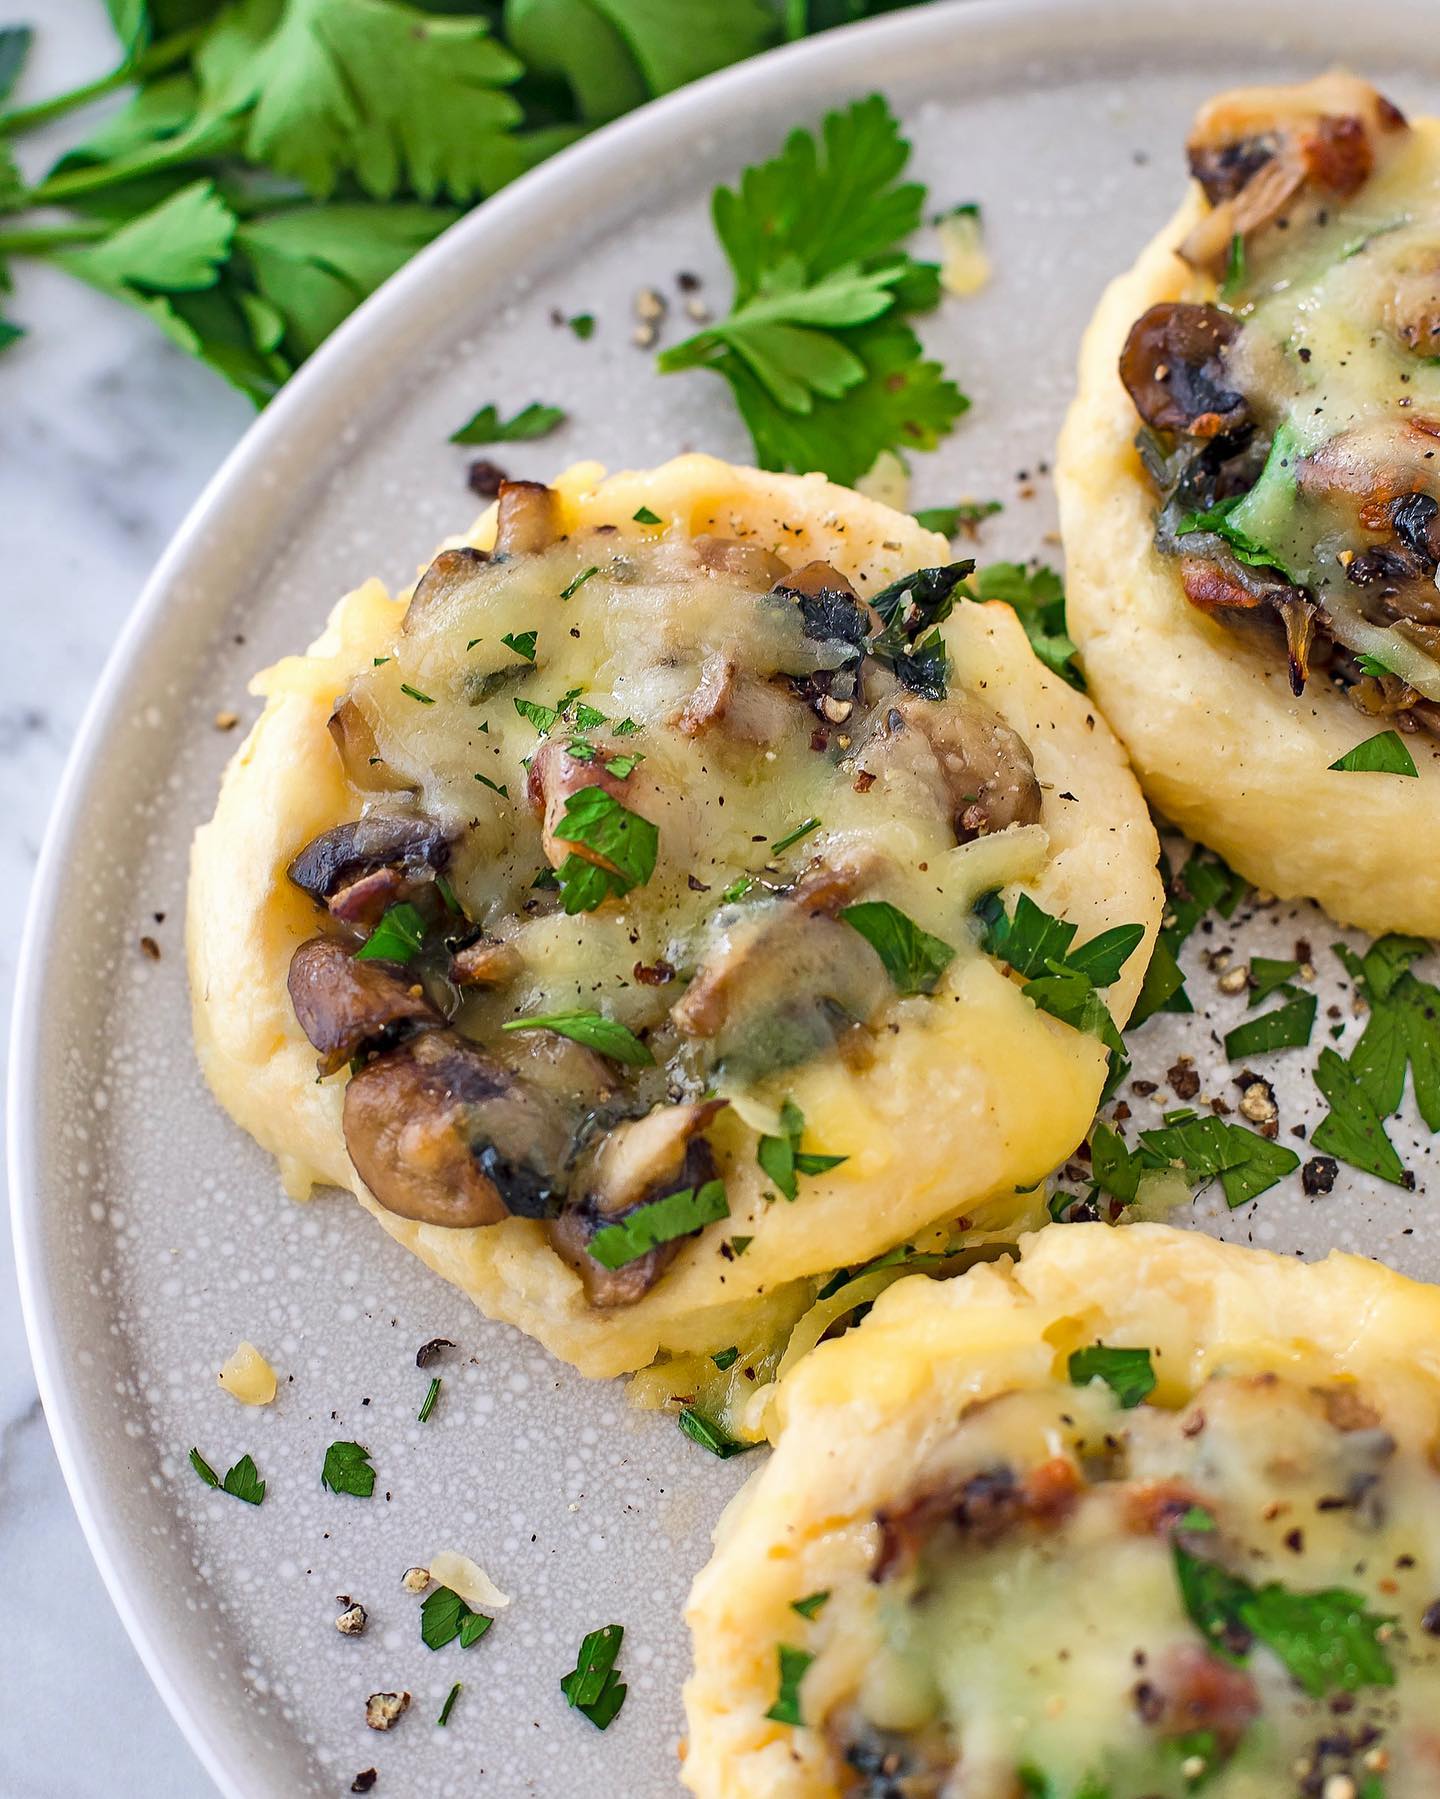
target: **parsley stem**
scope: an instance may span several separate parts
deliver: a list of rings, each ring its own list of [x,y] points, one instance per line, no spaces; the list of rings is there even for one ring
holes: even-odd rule
[[[177,33],[150,47],[139,56],[124,63],[106,75],[46,100],[0,113],[0,136],[20,133],[62,116],[125,85],[135,83],[188,58],[204,36],[206,26],[198,25]]]
[[[113,227],[113,220],[83,219],[54,225],[0,232],[0,255],[37,255],[71,244],[83,243],[105,236]]]

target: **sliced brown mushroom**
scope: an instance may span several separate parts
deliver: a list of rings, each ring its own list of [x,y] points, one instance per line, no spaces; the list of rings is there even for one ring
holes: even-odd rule
[[[572,843],[555,836],[555,830],[565,819],[567,800],[584,789],[598,787],[631,810],[644,813],[647,796],[653,802],[656,791],[647,766],[641,763],[626,776],[617,776],[608,769],[606,762],[622,752],[595,739],[588,743],[591,755],[575,755],[569,741],[553,736],[545,740],[532,758],[527,776],[526,798],[542,825],[542,850],[553,868],[560,868],[571,854],[600,867],[613,867],[602,854],[583,844]]]
[[[758,592],[770,588],[785,575],[786,565],[779,556],[755,543],[733,538],[702,535],[693,540],[693,549],[700,566],[713,573],[727,575],[755,587]]]
[[[1251,622],[1265,633],[1272,633],[1277,620],[1284,633],[1291,690],[1297,697],[1304,691],[1317,651],[1318,608],[1307,592],[1276,575],[1239,562],[1222,543],[1203,554],[1185,554],[1180,561],[1180,579],[1188,602],[1230,626]]]
[[[973,700],[937,702],[902,693],[880,709],[876,726],[857,753],[857,760],[870,773],[932,789],[948,812],[958,843],[1019,825],[1037,823],[1041,810],[1041,792],[1028,747],[1022,738],[996,715]]]
[[[715,1177],[715,1162],[709,1144],[701,1134],[727,1102],[715,1100],[690,1104],[660,1106],[643,1118],[619,1124],[606,1134],[577,1168],[571,1183],[572,1200],[548,1228],[556,1251],[580,1274],[590,1304],[606,1308],[632,1304],[647,1293],[680,1250],[682,1238],[662,1244],[616,1270],[608,1269],[589,1252],[595,1233],[639,1208],[675,1192],[698,1187]]]
[[[1239,320],[1212,305],[1165,301],[1149,308],[1131,328],[1119,361],[1119,375],[1141,417],[1156,431],[1207,439],[1235,431],[1249,421],[1249,410],[1245,397],[1230,384],[1224,355],[1242,330]]]
[[[404,878],[404,884],[427,882],[447,865],[453,839],[434,820],[413,816],[369,814],[321,833],[297,854],[287,868],[288,878],[318,902],[335,909],[337,898],[356,883],[380,870],[389,870]]]
[[[496,531],[493,555],[497,559],[537,553],[550,547],[561,535],[558,495],[545,484],[531,481],[506,480],[501,483],[497,505]]]
[[[523,959],[513,944],[482,937],[454,951],[449,968],[450,979],[459,987],[495,987],[505,985],[518,974],[523,965]]]
[[[1337,71],[1305,84],[1241,89],[1215,98],[1200,112],[1188,144],[1190,166],[1213,206],[1187,237],[1179,252],[1195,267],[1220,267],[1237,235],[1243,238],[1278,219],[1303,186],[1340,199],[1354,195],[1368,178],[1381,155],[1407,130],[1404,116],[1368,83]]]
[[[383,791],[417,791],[418,783],[396,770],[381,756],[372,725],[357,701],[348,696],[338,701],[330,716],[327,728],[339,754],[348,779],[362,792]]]
[[[350,1080],[345,1090],[344,1133],[351,1160],[371,1194],[387,1210],[416,1221],[454,1228],[492,1224],[510,1215],[542,1219],[563,1199],[565,1164],[572,1136],[564,1107],[451,1030],[426,1033],[371,1062]]]
[[[466,546],[444,549],[433,560],[416,585],[402,622],[402,632],[410,633],[427,621],[449,601],[473,588],[477,574],[490,563],[491,557],[486,552]]]
[[[668,721],[684,736],[694,738],[722,729],[727,739],[763,749],[781,740],[795,707],[795,696],[787,686],[738,668],[734,658],[723,652],[713,652],[702,660],[698,685]]]
[[[378,960],[358,960],[333,938],[317,937],[301,945],[292,956],[288,976],[288,991],[298,1022],[320,1055],[318,1066],[321,1075],[330,1075],[361,1054],[388,1050],[414,1033],[438,1029],[445,1021],[417,987]]]

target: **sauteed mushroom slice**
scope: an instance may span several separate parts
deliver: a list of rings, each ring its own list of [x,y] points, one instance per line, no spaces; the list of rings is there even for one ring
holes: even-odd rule
[[[299,946],[291,959],[287,988],[299,1024],[320,1055],[318,1066],[321,1075],[331,1075],[358,1055],[391,1049],[409,1035],[441,1028],[443,1017],[418,989],[380,961],[358,960],[333,938],[317,937]]]
[[[699,564],[709,572],[727,575],[754,585],[758,591],[772,587],[785,575],[786,565],[779,556],[757,544],[740,539],[701,535],[693,540],[693,548]]]
[[[505,480],[501,483],[497,505],[496,535],[493,554],[496,560],[540,552],[550,547],[561,535],[557,493],[541,482]]]
[[[451,1030],[432,1031],[371,1062],[346,1085],[343,1130],[351,1159],[369,1191],[386,1210],[417,1221],[456,1229],[491,1224],[513,1215],[542,1219],[561,1202],[571,1132],[563,1106]]]
[[[1141,417],[1155,430],[1206,439],[1236,431],[1250,420],[1246,398],[1230,385],[1224,355],[1243,329],[1236,318],[1209,304],[1165,302],[1150,307],[1131,328],[1119,361],[1119,375]]]
[[[472,585],[478,573],[490,563],[492,557],[486,552],[466,546],[442,550],[433,560],[415,587],[401,626],[402,632],[409,633],[426,620],[427,615],[441,606],[449,599]]]
[[[338,701],[326,726],[338,752],[347,777],[362,792],[380,791],[417,792],[418,782],[398,772],[381,756],[372,725],[355,698],[347,696]]]
[[[552,1244],[565,1261],[580,1274],[590,1304],[604,1308],[633,1304],[648,1292],[680,1249],[682,1238],[663,1244],[617,1269],[608,1269],[589,1252],[596,1232],[668,1194],[699,1187],[715,1177],[715,1159],[702,1133],[726,1102],[714,1100],[689,1104],[660,1106],[643,1118],[620,1123],[605,1136],[577,1169],[571,1187],[574,1198],[549,1228]]]
[[[416,885],[427,883],[448,864],[452,839],[435,821],[413,816],[370,814],[324,832],[303,847],[286,870],[291,881],[337,915],[354,920],[365,919],[378,909],[370,903],[378,899],[380,908]],[[352,894],[350,888],[384,870],[395,877]]]
[[[905,693],[883,708],[877,725],[856,758],[868,772],[937,785],[959,843],[1021,824],[1037,823],[1041,810],[1041,794],[1030,753],[1022,738],[987,708],[954,700],[943,704]]]
[[[527,774],[526,797],[542,825],[542,848],[552,867],[559,869],[571,854],[601,867],[614,867],[598,852],[583,844],[570,842],[555,836],[556,828],[564,822],[567,800],[584,789],[598,787],[632,811],[646,814],[645,797],[651,798],[650,812],[655,812],[656,786],[647,764],[638,764],[626,775],[614,775],[606,764],[623,752],[594,739],[586,747],[593,753],[576,755],[568,742],[552,736],[534,754]]]

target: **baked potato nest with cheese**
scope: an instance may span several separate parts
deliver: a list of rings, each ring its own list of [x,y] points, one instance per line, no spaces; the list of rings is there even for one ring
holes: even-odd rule
[[[1436,1791],[1440,1744],[1433,1722],[1440,1688],[1436,1436],[1440,1404],[1440,1291],[1346,1253],[1310,1265],[1156,1224],[1052,1226],[1023,1240],[1020,1259],[988,1262],[949,1282],[911,1276],[889,1288],[860,1327],[821,1345],[780,1383],[774,1402],[778,1448],[728,1506],[687,1605],[696,1665],[685,1691],[689,1733],[683,1780],[702,1799],[819,1799],[844,1793],[1019,1799],[1030,1794],[1171,1799],[1202,1788],[1225,1799],[1368,1792],[1417,1799]]]
[[[945,1218],[963,1244],[1018,1230],[1034,1201],[1021,1196],[1084,1137],[1106,1074],[1102,1043],[1035,1008],[1003,965],[981,953],[970,906],[982,892],[1025,893],[1088,939],[1117,924],[1143,925],[1144,937],[1105,996],[1117,1022],[1129,1016],[1161,911],[1154,832],[1122,753],[1090,702],[1041,667],[1008,607],[961,600],[924,643],[899,639],[883,668],[844,638],[879,626],[867,597],[922,568],[954,586],[946,542],[911,519],[822,480],[758,473],[692,454],[645,473],[574,466],[549,489],[518,482],[399,599],[373,579],[340,600],[317,642],[256,678],[265,709],[227,769],[214,818],[195,836],[187,924],[197,1052],[220,1102],[279,1162],[288,1192],[347,1187],[393,1237],[476,1302],[592,1376],[735,1342],[757,1307],[793,1289],[792,1320],[824,1272],[875,1256]],[[903,990],[855,919],[889,894],[951,957]],[[637,1215],[680,1189],[707,1209],[628,1243]],[[891,701],[868,712],[855,697],[857,659]],[[796,1199],[756,1151],[770,1136]],[[573,1124],[590,1138],[574,1176]],[[586,837],[581,812],[615,833]],[[562,1031],[529,1027],[561,1013]]]
[[[1440,123],[1407,122],[1364,82],[1336,73],[1300,87],[1244,90],[1215,99],[1201,114],[1188,148],[1196,180],[1173,220],[1106,291],[1082,342],[1078,387],[1059,442],[1057,481],[1067,565],[1068,617],[1094,697],[1127,747],[1149,799],[1183,831],[1217,850],[1249,881],[1284,898],[1313,897],[1337,920],[1375,932],[1440,933],[1440,865],[1418,851],[1440,822],[1440,602],[1437,597],[1440,395],[1440,237],[1433,195],[1440,172]],[[1416,772],[1349,772],[1331,766],[1389,726],[1384,771],[1413,760]]]

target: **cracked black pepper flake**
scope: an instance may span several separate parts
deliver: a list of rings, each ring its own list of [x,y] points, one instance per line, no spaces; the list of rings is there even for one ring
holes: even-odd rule
[[[498,464],[486,458],[472,460],[467,469],[467,487],[477,498],[497,498],[501,484],[509,478],[506,472]]]
[[[446,1349],[456,1348],[454,1341],[440,1337],[436,1337],[429,1340],[418,1349],[416,1355],[416,1367],[423,1369],[439,1358]]]
[[[1327,1194],[1333,1190],[1338,1170],[1338,1164],[1335,1158],[1327,1156],[1316,1156],[1305,1162],[1301,1171],[1302,1187],[1305,1194],[1311,1196]]]
[[[378,1779],[378,1771],[372,1767],[357,1773],[352,1782],[350,1789],[351,1793],[369,1793],[374,1787]]]

